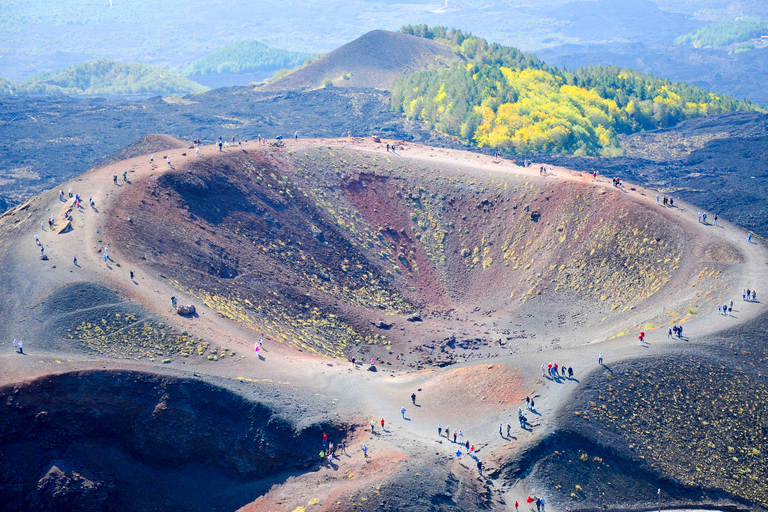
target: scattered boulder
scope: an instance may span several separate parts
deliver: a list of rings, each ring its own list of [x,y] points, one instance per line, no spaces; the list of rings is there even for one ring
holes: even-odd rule
[[[310,226],[310,231],[313,237],[315,237],[320,243],[324,242],[324,236],[322,230],[319,229],[316,225],[312,224]]]
[[[421,314],[415,313],[407,317],[406,320],[410,322],[420,322],[423,320],[422,319],[420,315]]]
[[[377,322],[372,322],[373,325],[377,328],[382,329],[386,329],[386,330],[390,329],[393,325],[392,323],[388,323],[381,320]]]
[[[377,367],[374,365],[370,365],[368,369],[368,371],[373,372],[377,372]]]
[[[182,305],[177,308],[177,313],[180,315],[191,315],[196,313],[196,309],[194,305]]]
[[[372,137],[373,141],[373,142],[378,143],[382,142],[381,141],[381,139],[379,137],[376,136]]]
[[[95,511],[106,510],[111,497],[115,490],[114,484],[97,478],[80,469],[76,469],[66,461],[53,461],[46,472],[37,483],[37,487],[30,497],[29,503],[31,511]]]

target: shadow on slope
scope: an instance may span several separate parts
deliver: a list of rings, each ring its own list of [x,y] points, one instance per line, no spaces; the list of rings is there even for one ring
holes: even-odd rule
[[[0,417],[0,461],[4,469],[0,475],[0,500],[8,511],[90,511],[167,509],[188,511],[220,509],[232,511],[250,502],[287,477],[313,468],[323,431],[333,439],[342,439],[346,431],[341,425],[315,424],[300,428],[276,414],[268,405],[250,401],[230,391],[195,380],[179,379],[126,371],[91,371],[52,376],[0,389],[3,411]]]

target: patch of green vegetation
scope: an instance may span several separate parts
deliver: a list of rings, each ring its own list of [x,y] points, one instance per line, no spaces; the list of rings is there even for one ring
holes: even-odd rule
[[[224,47],[211,53],[187,66],[183,71],[183,75],[226,73],[245,73],[263,70],[269,70],[292,67],[307,63],[316,56],[309,53],[288,51],[268,46],[258,41],[242,41]]]
[[[758,38],[764,35],[768,35],[768,22],[756,20],[740,20],[738,21],[730,21],[711,24],[701,28],[692,33],[687,34],[676,39],[675,43],[679,45],[691,45],[697,48],[718,48]]]
[[[0,95],[47,95],[70,94],[102,94],[111,95],[134,94],[143,94],[202,93],[209,89],[175,73],[156,67],[143,64],[118,62],[106,59],[100,59],[74,66],[57,73],[36,75],[20,83],[0,78]]]
[[[535,56],[452,29],[404,26],[401,32],[454,43],[454,50],[468,60],[445,69],[421,71],[396,80],[392,93],[392,108],[412,119],[422,120],[438,131],[457,137],[464,142],[516,153],[541,152],[559,152],[583,155],[617,156],[622,153],[617,135],[671,126],[684,119],[739,110],[764,110],[746,101],[713,94],[697,87],[613,66],[592,66],[572,72],[555,68],[544,63]]]

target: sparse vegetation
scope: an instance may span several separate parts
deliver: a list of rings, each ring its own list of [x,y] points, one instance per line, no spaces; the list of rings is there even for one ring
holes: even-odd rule
[[[135,313],[117,313],[108,317],[89,322],[85,321],[76,326],[73,333],[69,337],[80,341],[80,346],[106,357],[121,359],[147,359],[151,361],[161,359],[163,363],[170,363],[173,357],[188,357],[194,355],[203,355],[208,347],[208,342],[201,338],[196,340],[188,333],[162,323],[155,323],[151,321],[140,322]]]
[[[598,398],[579,421],[592,421],[623,436],[628,450],[659,472],[670,475],[685,485],[720,489],[764,505],[768,504],[768,491],[764,484],[768,474],[768,461],[765,457],[766,441],[763,430],[759,427],[763,404],[768,400],[768,390],[763,379],[716,363],[692,358],[680,361],[668,357],[649,363],[633,363],[614,373],[614,379],[600,383],[597,392]],[[755,364],[762,364],[767,360],[758,354],[748,359]]]

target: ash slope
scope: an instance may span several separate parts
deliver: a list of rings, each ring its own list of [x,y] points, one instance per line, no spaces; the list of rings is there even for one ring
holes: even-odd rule
[[[395,79],[418,71],[449,66],[462,59],[449,46],[426,39],[397,32],[373,30],[329,53],[307,66],[263,87],[264,90],[299,89],[313,89],[325,86],[326,81],[330,80],[335,87],[361,87],[390,90]]]

